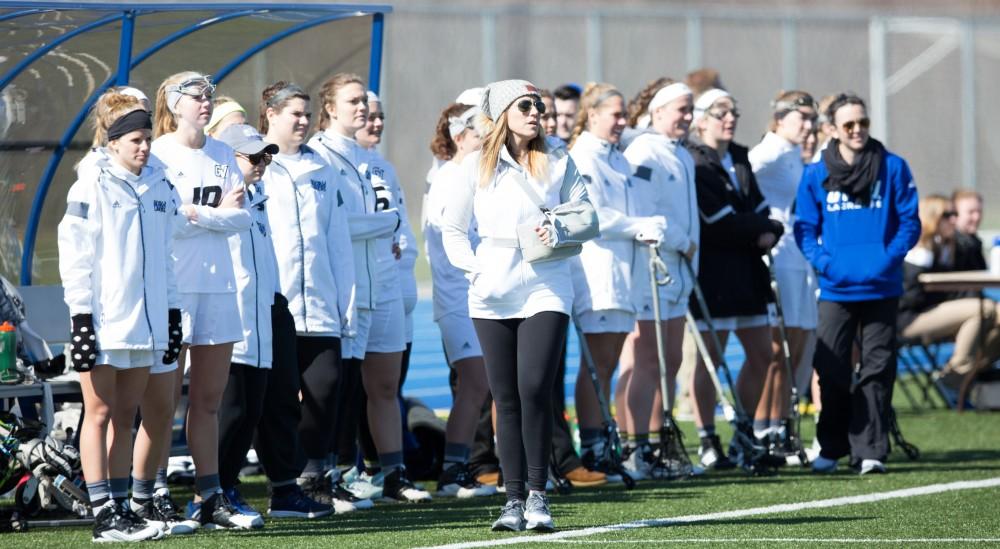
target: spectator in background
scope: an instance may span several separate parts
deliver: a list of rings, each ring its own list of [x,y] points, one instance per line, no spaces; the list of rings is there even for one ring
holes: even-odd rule
[[[205,134],[216,138],[229,126],[247,123],[247,115],[245,110],[234,98],[227,96],[218,96],[213,99],[213,108],[212,115],[207,126],[204,128]]]
[[[951,198],[954,209],[957,215],[954,221],[957,231],[955,235],[956,258],[955,270],[986,270],[987,266],[983,252],[983,244],[977,234],[982,217],[982,209],[983,203],[981,194],[971,189],[958,189],[953,193]]]
[[[816,162],[821,160],[821,153],[827,146],[836,133],[836,128],[827,115],[829,107],[837,96],[835,95],[828,95],[820,99],[818,106],[818,117],[815,126],[816,130],[816,141],[815,150],[810,162]]]
[[[556,119],[556,130],[555,135],[566,143],[570,138],[575,124],[581,93],[580,87],[573,84],[565,84],[553,90]]]
[[[870,122],[864,102],[856,95],[842,94],[836,97],[825,114],[835,125],[835,134],[820,161],[806,167],[798,190],[794,228],[797,244],[819,275],[820,294],[818,335],[815,362],[825,405],[816,428],[822,449],[813,463],[813,472],[826,473],[835,471],[838,459],[848,455],[861,474],[886,472],[884,462],[889,451],[889,422],[892,391],[896,373],[896,313],[902,288],[903,258],[920,236],[920,220],[917,214],[917,190],[907,163],[868,135]],[[856,374],[852,365],[852,348],[860,329],[861,370]]]
[[[685,78],[685,82],[691,89],[695,97],[699,96],[703,93],[711,89],[726,89],[722,82],[718,71],[710,68],[700,68],[689,73]]]
[[[555,136],[557,128],[557,120],[555,104],[555,99],[552,93],[548,90],[540,90],[539,93],[547,111],[541,117],[541,126],[547,138]]]

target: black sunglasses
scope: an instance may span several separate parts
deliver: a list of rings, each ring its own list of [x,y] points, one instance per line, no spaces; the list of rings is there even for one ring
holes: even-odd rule
[[[533,105],[540,115],[545,114],[546,110],[545,104],[539,99],[532,99],[526,98],[517,102],[516,105],[519,111],[526,114],[530,112]]]
[[[958,215],[957,211],[951,210],[947,210],[943,212],[942,213],[942,218],[950,218],[957,217]]]
[[[870,120],[867,116],[855,121],[848,121],[843,123],[842,127],[845,132],[853,132],[856,126],[863,129],[867,130],[870,126]]]
[[[255,154],[249,155],[241,153],[239,155],[245,158],[253,165],[257,165],[262,163],[266,166],[270,164],[272,160],[272,154],[264,152],[260,152]]]

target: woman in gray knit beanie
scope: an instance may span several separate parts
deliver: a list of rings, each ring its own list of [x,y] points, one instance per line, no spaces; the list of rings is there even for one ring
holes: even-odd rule
[[[484,139],[482,151],[470,154],[462,164],[466,180],[450,193],[442,213],[442,239],[449,261],[469,278],[469,312],[481,346],[490,388],[497,407],[497,444],[508,501],[492,529],[518,531],[526,529],[552,531],[554,527],[545,492],[553,428],[553,390],[559,357],[564,344],[573,298],[569,264],[566,260],[527,262],[521,250],[537,243],[521,240],[534,237],[548,246],[559,247],[540,208],[539,198],[549,210],[561,202],[587,200],[586,187],[570,158],[549,158],[540,119],[546,108],[535,85],[520,79],[490,83],[484,90],[477,127]],[[467,230],[474,213],[482,243],[473,253]],[[517,228],[534,227],[534,234]]]

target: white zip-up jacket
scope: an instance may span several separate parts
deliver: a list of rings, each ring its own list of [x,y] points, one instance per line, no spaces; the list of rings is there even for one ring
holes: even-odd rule
[[[348,232],[343,178],[311,148],[303,146],[297,155],[275,154],[262,179],[263,188],[268,197],[267,212],[277,261],[281,292],[287,299],[299,336],[351,337],[354,333],[355,308],[354,303],[355,271]]]
[[[231,362],[262,368],[271,368],[273,360],[271,310],[275,293],[281,291],[278,280],[277,265],[265,203],[268,199],[259,182],[248,186],[246,200],[252,219],[251,229],[228,236],[237,286],[237,299],[242,323],[243,339],[234,344]]]
[[[355,140],[329,130],[314,134],[308,145],[327,162],[341,177],[344,182],[342,194],[353,251],[355,275],[355,302],[358,309],[374,309],[378,301],[378,259],[380,251],[377,246],[383,245],[388,249],[383,252],[392,255],[391,238],[399,223],[399,215],[389,199],[384,196],[380,202],[371,181],[371,174],[361,170],[361,166],[367,163],[367,151],[360,147]]]
[[[659,287],[659,296],[673,303],[687,302],[693,287],[693,278],[682,262],[681,256],[693,242],[698,245],[700,236],[700,224],[695,181],[694,160],[679,140],[674,140],[655,132],[645,132],[634,139],[623,154],[633,168],[633,192],[636,216],[662,215],[666,218],[667,226],[659,250],[673,280],[671,284]],[[649,253],[637,254],[633,269],[635,276],[633,300],[637,310],[644,311],[651,307],[652,292],[649,282]],[[697,268],[697,253],[692,263]]]
[[[587,191],[581,176],[568,156],[557,162],[550,158],[548,174],[541,180],[536,179],[513,159],[504,146],[498,160],[496,175],[485,188],[478,187],[478,171],[481,152],[470,154],[462,163],[463,176],[444,206],[442,232],[444,248],[452,264],[470,274],[469,311],[471,318],[525,318],[547,311],[571,314],[573,294],[569,260],[559,260],[531,263],[524,260],[520,249],[500,244],[517,240],[517,225],[524,223],[539,224],[545,217],[520,186],[518,180],[527,181],[545,200],[546,205],[551,208],[562,202],[587,199]],[[481,244],[473,251],[468,232],[473,215],[477,219]],[[571,183],[568,197],[560,197],[562,174],[568,171]]]
[[[168,309],[180,307],[172,255],[173,233],[179,214],[180,197],[159,168],[147,165],[137,176],[113,162],[96,164],[83,171],[68,192],[66,213],[58,225],[59,268],[66,302],[71,315],[92,314],[99,350],[166,350],[168,345]]]
[[[793,229],[795,218],[793,208],[804,167],[801,157],[801,147],[792,143],[772,132],[768,132],[757,146],[749,151],[748,156],[759,187],[765,199],[770,206],[770,217],[784,224],[785,232],[772,250],[772,255],[777,269],[808,271],[812,268],[796,244]]]
[[[231,147],[209,136],[201,149],[192,149],[179,144],[169,135],[164,135],[152,142],[150,164],[162,167],[171,183],[175,186],[185,206],[194,204],[198,219],[187,222],[175,232],[174,254],[176,261],[176,271],[181,293],[236,293],[236,285],[228,241],[229,234],[247,230],[251,224],[251,216],[246,208],[217,208],[225,195],[242,184],[242,175]]]
[[[371,150],[370,153],[376,157],[376,162],[384,168],[386,176],[385,181],[389,186],[389,190],[396,199],[396,207],[399,213],[400,223],[397,240],[401,253],[400,257],[396,262],[400,287],[404,303],[404,309],[407,314],[411,313],[415,307],[418,298],[417,291],[417,284],[414,271],[415,264],[419,254],[416,238],[409,220],[405,193],[395,167],[376,150]]]
[[[376,306],[402,297],[398,261],[393,252],[393,248],[402,236],[403,211],[398,208],[399,198],[399,184],[394,171],[387,161],[371,151],[365,150],[365,154],[358,171],[368,177],[375,193],[376,211],[395,210],[398,216],[394,231],[387,236],[377,238],[375,243],[376,259],[375,266],[376,294]]]
[[[424,227],[424,235],[427,259],[430,265],[433,289],[433,313],[435,322],[450,313],[468,316],[469,283],[464,272],[453,265],[446,254],[442,238],[442,228],[444,221],[444,211],[452,194],[466,184],[464,171],[460,165],[452,161],[448,161],[436,170],[426,198],[424,216],[426,220]],[[473,252],[479,245],[478,224],[473,216],[468,231],[468,238]]]
[[[637,257],[641,259],[644,254],[636,237],[641,233],[646,237],[658,240],[666,226],[664,216],[654,215],[642,217],[635,215],[636,206],[633,194],[632,170],[624,156],[613,144],[585,131],[578,136],[569,153],[576,165],[586,185],[589,198],[597,211],[602,236],[583,244],[582,253],[571,262],[575,294],[574,309],[576,313],[593,310],[615,310],[634,311],[632,300],[633,268]],[[643,274],[641,261],[636,274]]]

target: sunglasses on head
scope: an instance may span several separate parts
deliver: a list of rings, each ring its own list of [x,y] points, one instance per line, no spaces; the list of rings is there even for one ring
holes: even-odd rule
[[[519,111],[526,114],[530,112],[533,105],[540,115],[546,112],[545,104],[539,99],[534,99],[526,98],[517,102],[516,106]]]
[[[266,166],[270,164],[272,160],[272,154],[264,152],[254,154],[250,155],[240,153],[240,157],[241,156],[245,158],[253,165],[258,165],[262,163]]]
[[[870,120],[868,117],[864,117],[858,120],[845,122],[841,125],[842,129],[846,132],[853,132],[856,126],[862,129],[867,130],[870,126]]]

